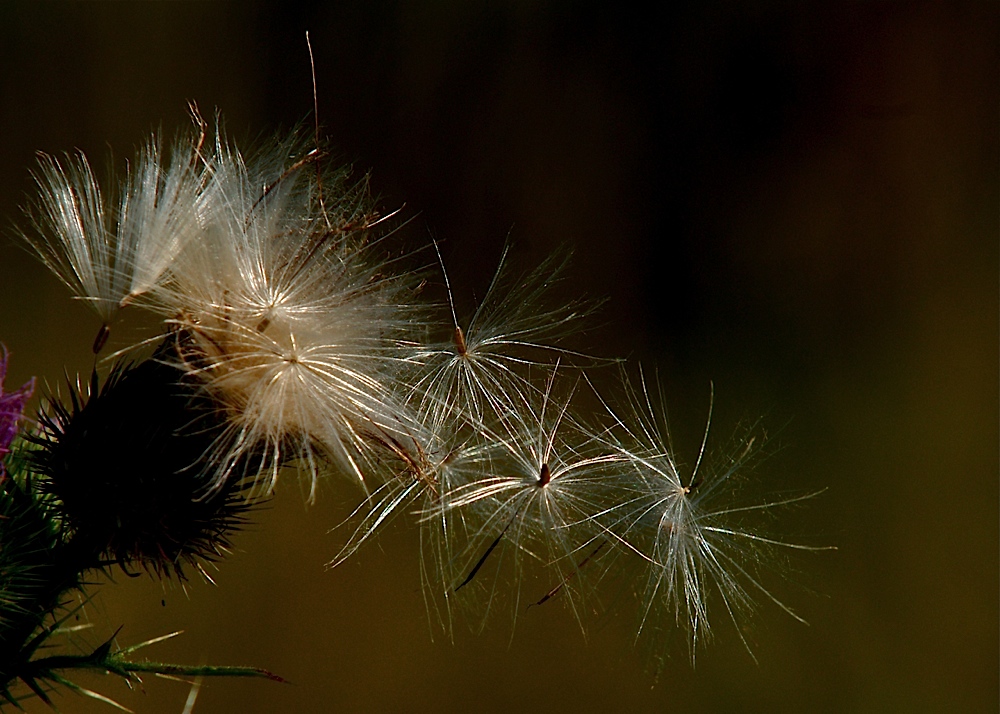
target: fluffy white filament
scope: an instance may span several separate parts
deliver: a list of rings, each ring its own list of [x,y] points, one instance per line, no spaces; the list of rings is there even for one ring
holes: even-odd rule
[[[445,273],[449,311],[425,303],[421,290],[428,277],[408,267],[411,257],[390,247],[384,221],[370,204],[364,183],[352,183],[347,172],[326,171],[321,151],[298,138],[270,141],[246,155],[219,134],[207,146],[200,122],[195,133],[176,142],[167,158],[155,138],[146,145],[124,182],[111,194],[101,190],[85,157],[41,157],[30,247],[105,323],[94,350],[98,352],[119,310],[133,303],[161,315],[163,348],[156,354],[178,365],[225,417],[226,427],[194,467],[204,471],[210,488],[233,478],[253,479],[257,494],[272,492],[284,467],[295,466],[307,476],[312,499],[321,473],[338,471],[360,484],[368,495],[348,521],[354,529],[332,566],[345,560],[400,512],[415,515],[422,543],[424,584],[445,627],[450,626],[452,599],[479,591],[493,606],[499,576],[514,578],[516,612],[529,569],[543,573],[529,604],[541,604],[563,592],[582,625],[586,612],[580,597],[629,558],[643,569],[633,588],[640,603],[640,633],[658,629],[663,620],[687,629],[692,649],[707,634],[710,592],[735,620],[760,594],[787,610],[762,584],[757,567],[761,550],[786,544],[753,530],[745,517],[798,499],[734,503],[730,485],[752,452],[753,439],[742,440],[733,456],[711,467],[701,461],[684,477],[670,448],[658,401],[626,379],[617,402],[595,393],[601,414],[584,420],[574,400],[586,360],[557,343],[576,332],[591,307],[580,301],[551,303],[553,282],[563,273],[565,257],[553,257],[519,277],[510,272],[505,248],[496,276],[470,320],[460,322]]]

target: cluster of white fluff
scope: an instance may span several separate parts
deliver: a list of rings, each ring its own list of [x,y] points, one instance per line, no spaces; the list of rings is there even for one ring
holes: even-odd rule
[[[175,142],[168,161],[156,140],[149,143],[114,197],[101,191],[84,157],[41,160],[40,197],[32,213],[36,230],[25,238],[43,260],[103,321],[94,352],[100,351],[120,309],[133,304],[163,316],[163,338],[176,341],[173,360],[216,402],[229,427],[197,466],[216,484],[231,478],[255,478],[257,495],[271,493],[282,469],[294,465],[310,479],[311,498],[323,473],[342,473],[362,485],[364,498],[352,517],[353,531],[333,563],[341,563],[397,513],[412,514],[420,527],[425,590],[446,627],[456,598],[485,593],[487,609],[500,602],[500,584],[511,577],[514,612],[561,595],[581,620],[597,603],[596,585],[607,579],[632,590],[640,598],[641,630],[659,630],[661,620],[687,628],[692,646],[708,632],[707,605],[715,597],[734,620],[758,594],[776,601],[758,578],[762,549],[784,545],[744,526],[744,516],[796,499],[734,503],[732,482],[752,452],[752,440],[743,440],[735,456],[711,469],[706,459],[684,476],[670,449],[660,404],[641,377],[636,388],[625,378],[618,402],[598,393],[586,373],[597,361],[566,350],[559,340],[579,329],[592,306],[580,301],[551,303],[565,260],[556,256],[523,275],[509,269],[506,249],[493,282],[469,321],[459,321],[439,256],[450,309],[427,303],[420,290],[428,275],[413,267],[414,256],[388,246],[387,221],[372,210],[365,186],[324,168],[323,154],[299,138],[271,142],[244,156],[219,133],[211,140],[199,119],[194,133]],[[583,417],[573,401],[581,391],[596,395],[597,413]],[[266,464],[259,474],[234,473],[248,463]]]

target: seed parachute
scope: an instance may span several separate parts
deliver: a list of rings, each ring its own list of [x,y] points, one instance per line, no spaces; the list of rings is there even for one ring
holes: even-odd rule
[[[670,443],[657,381],[619,359],[580,352],[574,342],[600,303],[560,292],[572,289],[567,250],[520,271],[508,245],[492,281],[469,316],[455,307],[453,281],[437,243],[404,250],[395,215],[377,211],[365,181],[330,166],[327,153],[302,131],[263,142],[252,151],[241,152],[220,128],[212,132],[195,110],[193,128],[168,145],[152,137],[118,185],[101,186],[83,155],[42,156],[35,176],[39,190],[20,238],[98,318],[94,373],[46,396],[35,419],[22,419],[31,384],[0,398],[0,694],[16,703],[12,687],[19,680],[40,698],[57,685],[76,687],[63,674],[70,669],[99,669],[133,679],[140,665],[107,642],[82,655],[43,655],[71,610],[66,595],[82,593],[95,572],[125,571],[181,580],[227,554],[233,534],[286,478],[298,472],[311,501],[325,480],[357,495],[358,505],[340,527],[345,540],[331,567],[353,556],[395,517],[407,518],[419,536],[422,580],[431,619],[450,633],[458,617],[479,625],[492,613],[563,601],[583,628],[606,594],[633,596],[638,634],[661,660],[674,630],[686,631],[691,655],[707,637],[715,609],[738,626],[760,600],[792,611],[767,588],[764,570],[777,550],[806,548],[767,531],[755,516],[808,497],[757,498],[741,485],[764,440],[751,432],[736,439],[729,453],[712,453],[708,429],[694,468],[684,469]],[[143,340],[123,343],[117,328],[125,311],[145,311],[157,326]],[[166,673],[272,676],[262,670],[175,668]]]

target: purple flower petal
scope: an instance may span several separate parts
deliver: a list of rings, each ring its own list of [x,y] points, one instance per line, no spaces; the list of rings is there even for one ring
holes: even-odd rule
[[[18,422],[22,415],[26,403],[33,392],[35,382],[33,378],[16,391],[5,394],[3,392],[3,383],[6,373],[8,354],[5,347],[0,346],[1,351],[0,358],[0,455],[8,453],[10,445],[17,433]]]

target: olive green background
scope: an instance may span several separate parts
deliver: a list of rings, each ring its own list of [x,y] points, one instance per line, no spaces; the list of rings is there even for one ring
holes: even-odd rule
[[[610,298],[581,347],[657,367],[664,383],[678,449],[693,462],[713,380],[719,444],[741,418],[765,417],[776,453],[758,469],[762,492],[828,489],[804,508],[784,514],[776,527],[804,542],[836,545],[840,550],[796,556],[790,585],[775,577],[767,583],[811,623],[807,628],[767,603],[749,627],[756,664],[718,611],[719,633],[691,669],[680,645],[655,685],[631,639],[636,625],[629,610],[595,621],[586,638],[557,601],[475,634],[459,628],[453,644],[429,628],[418,583],[416,532],[401,521],[351,562],[330,573],[323,568],[343,535],[329,532],[359,495],[347,484],[329,481],[311,508],[289,478],[209,584],[174,585],[118,576],[85,608],[96,641],[124,623],[122,645],[183,628],[184,634],[149,655],[192,663],[248,663],[270,668],[293,682],[209,681],[201,689],[195,712],[457,711],[996,712],[998,695],[998,15],[996,3],[741,3],[675,4],[662,15],[645,15],[605,3],[312,3],[288,8],[250,3],[72,4],[4,2],[0,7],[0,211],[6,229],[20,222],[36,151],[85,150],[101,176],[109,158],[120,165],[154,128],[169,135],[186,126],[186,101],[196,100],[207,117],[218,107],[233,138],[251,141],[310,119],[313,101],[304,32],[311,30],[323,135],[360,173],[370,169],[380,205],[410,217],[401,239],[413,248],[440,239],[462,306],[482,294],[508,233],[524,266],[565,245],[576,251],[564,294]],[[67,371],[89,370],[97,321],[8,237],[0,243],[0,340],[11,350],[10,387],[34,375],[57,386]],[[189,686],[150,677],[136,693],[108,677],[82,680],[139,712],[182,712]],[[111,710],[68,694],[56,701],[65,712]]]

